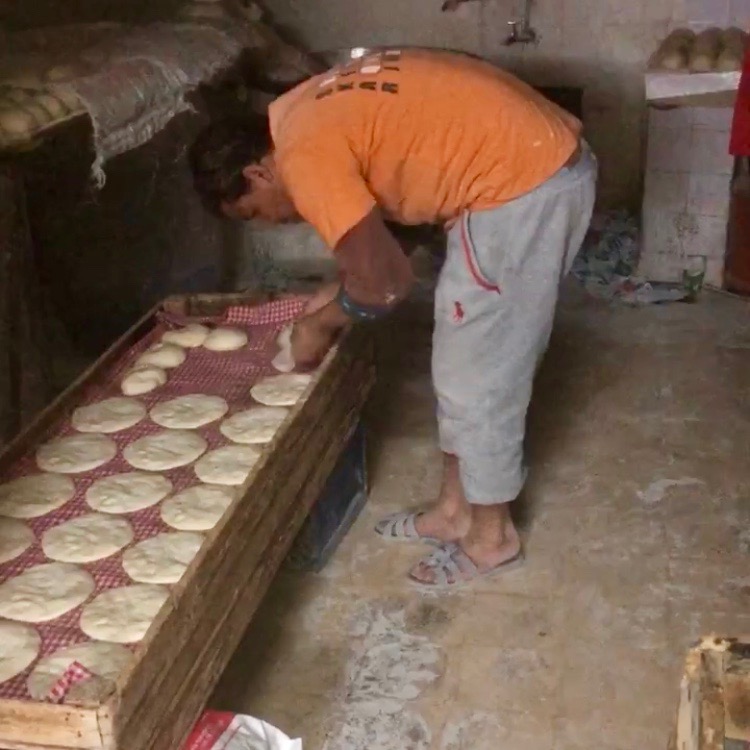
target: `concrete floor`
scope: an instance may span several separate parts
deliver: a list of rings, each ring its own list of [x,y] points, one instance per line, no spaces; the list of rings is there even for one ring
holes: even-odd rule
[[[553,340],[536,388],[529,429],[530,480],[515,512],[523,525],[527,562],[524,568],[452,596],[425,596],[410,588],[403,575],[425,550],[421,545],[384,545],[370,530],[384,513],[429,502],[437,491],[440,471],[429,370],[430,309],[426,301],[411,304],[381,332],[381,380],[371,411],[375,443],[371,500],[329,566],[319,575],[281,575],[216,691],[213,706],[263,717],[304,742],[305,750],[637,750],[664,748],[673,723],[683,654],[692,640],[705,632],[750,633],[750,332],[747,303],[710,293],[698,304],[631,309],[608,307],[572,286],[565,292]]]

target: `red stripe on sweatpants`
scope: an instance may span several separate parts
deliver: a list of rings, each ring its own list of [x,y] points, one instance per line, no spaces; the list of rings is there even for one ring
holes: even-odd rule
[[[467,228],[468,217],[462,217],[460,221],[461,227],[461,237],[463,249],[467,264],[472,275],[477,284],[487,291],[497,292],[498,294],[502,292],[499,287],[488,282],[482,277],[475,262],[468,235]]]

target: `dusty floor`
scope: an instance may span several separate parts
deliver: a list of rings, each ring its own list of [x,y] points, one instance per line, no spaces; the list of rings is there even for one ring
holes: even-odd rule
[[[381,331],[382,378],[372,410],[375,447],[371,501],[323,574],[280,577],[227,672],[212,704],[262,717],[303,740],[305,750],[545,750],[637,750],[664,748],[672,725],[682,657],[691,640],[706,632],[750,633],[750,329],[747,303],[708,294],[698,306],[677,305],[637,310],[610,307],[567,289],[552,343],[535,392],[530,428],[531,479],[515,510],[522,523],[528,559],[525,567],[460,594],[439,597],[419,595],[405,582],[404,573],[425,550],[419,545],[384,545],[371,531],[374,521],[389,511],[428,503],[436,492],[440,470],[429,376],[429,307],[417,302]]]

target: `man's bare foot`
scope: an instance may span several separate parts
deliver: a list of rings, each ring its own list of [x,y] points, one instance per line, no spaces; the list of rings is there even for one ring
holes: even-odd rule
[[[410,577],[419,583],[427,585],[446,584],[450,585],[463,581],[467,581],[498,568],[509,561],[517,559],[521,552],[520,538],[511,519],[507,505],[472,506],[471,521],[468,531],[460,540],[451,554],[449,548],[443,561],[427,558],[416,565],[410,572]],[[449,556],[454,564],[448,562]]]
[[[467,502],[460,481],[458,460],[455,456],[444,454],[443,480],[439,497],[434,506],[429,510],[419,514],[415,520],[415,526],[419,536],[435,539],[445,542],[452,542],[461,539],[469,532],[472,518],[471,508]]]

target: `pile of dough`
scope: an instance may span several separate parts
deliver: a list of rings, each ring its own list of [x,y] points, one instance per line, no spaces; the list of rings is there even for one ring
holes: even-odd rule
[[[111,694],[117,677],[133,662],[134,654],[124,646],[118,644],[92,641],[82,643],[61,649],[41,659],[34,667],[27,679],[27,689],[34,700],[43,701],[72,664],[76,662],[92,673],[93,677],[73,684],[65,695],[65,704],[96,704]]]
[[[133,540],[133,530],[129,522],[125,519],[99,513],[91,513],[64,522],[45,531],[41,541],[43,551],[49,559],[69,563],[87,563],[105,558],[119,551]]]
[[[55,439],[43,445],[37,450],[36,458],[39,468],[46,471],[68,474],[81,473],[100,467],[110,461],[117,453],[117,446],[111,439],[103,435],[93,434],[84,434]]]
[[[123,452],[123,456],[131,466],[148,471],[162,471],[190,464],[203,454],[207,448],[207,443],[199,434],[182,430],[165,430],[155,434],[140,438],[126,447]]]
[[[219,521],[231,504],[235,496],[233,491],[225,487],[200,484],[189,488],[178,493],[164,502],[161,506],[161,518],[168,525],[178,530],[185,531],[207,531],[214,527]]]
[[[8,680],[23,672],[37,657],[41,643],[41,639],[35,628],[24,624],[6,621],[0,621],[0,683]]]
[[[136,643],[142,640],[151,624],[168,598],[168,589],[162,586],[146,584],[137,584],[108,590],[98,595],[92,602],[85,606],[80,618],[80,626],[82,631],[92,639],[117,643]]]
[[[28,569],[0,585],[0,616],[8,619],[35,623],[52,620],[72,610],[84,602],[95,589],[94,579],[84,570],[74,565],[56,562],[37,565]]]
[[[173,584],[179,581],[190,563],[197,554],[203,542],[204,538],[202,534],[183,531],[161,533],[130,548],[124,553],[122,563],[125,571],[135,582],[154,584]]]
[[[71,420],[73,427],[80,432],[93,433],[113,433],[132,427],[143,419],[147,412],[146,407],[139,401],[133,398],[115,397],[76,409],[73,413]]]
[[[168,478],[161,475],[137,471],[132,471],[109,476],[96,481],[89,488],[86,493],[86,502],[93,509],[104,513],[115,514],[131,513],[155,505],[167,496],[172,490],[172,483]]]
[[[14,559],[23,553],[34,541],[35,537],[32,531],[23,521],[11,518],[0,518],[0,563],[4,563]]]
[[[121,389],[123,394],[127,396],[143,395],[150,392],[163,385],[167,382],[167,375],[164,369],[154,366],[146,365],[133,368],[125,374],[121,382]]]
[[[220,427],[221,433],[233,442],[243,444],[264,444],[270,442],[288,415],[288,409],[284,407],[259,406],[235,414],[223,422]]]
[[[40,517],[60,507],[66,503],[73,497],[75,490],[75,485],[69,477],[57,474],[47,473],[28,476],[13,480],[0,486],[0,515],[24,519]]]
[[[689,68],[692,73],[704,73],[713,71],[715,69],[718,57],[721,49],[722,33],[719,28],[708,28],[697,35],[689,55]]]
[[[182,328],[165,332],[162,337],[163,342],[180,346],[186,348],[195,348],[203,345],[209,334],[209,329],[201,324],[190,324]]]
[[[152,346],[135,361],[135,367],[147,365],[166,369],[178,367],[185,361],[186,357],[185,350],[181,347],[174,344],[166,343],[157,343]]]
[[[311,374],[299,373],[287,373],[265,378],[251,388],[251,395],[257,402],[270,406],[291,406],[297,403],[307,389],[312,379]]]
[[[235,350],[240,348],[247,344],[248,340],[247,334],[240,329],[227,327],[221,327],[212,330],[204,341],[203,346],[207,349],[213,351],[226,351]]]
[[[151,409],[150,416],[155,423],[166,428],[177,429],[193,429],[210,423],[224,416],[227,412],[229,407],[226,401],[220,397],[202,394],[190,394],[159,403]]]
[[[196,463],[194,468],[196,476],[204,483],[235,486],[243,484],[249,475],[253,467],[260,457],[260,453],[254,447],[234,445],[220,448],[209,452]]]
[[[733,27],[723,30],[721,37],[721,47],[716,64],[716,70],[723,72],[728,72],[741,70],[745,53],[748,43],[749,35],[740,28]]]
[[[661,44],[650,63],[652,69],[660,69],[674,71],[687,70],[691,50],[695,41],[695,34],[692,30],[681,28],[673,31]]]
[[[295,364],[292,352],[292,346],[291,339],[293,331],[293,325],[288,325],[280,333],[276,341],[280,349],[272,361],[272,366],[280,372],[285,373],[291,372],[294,368]]]

